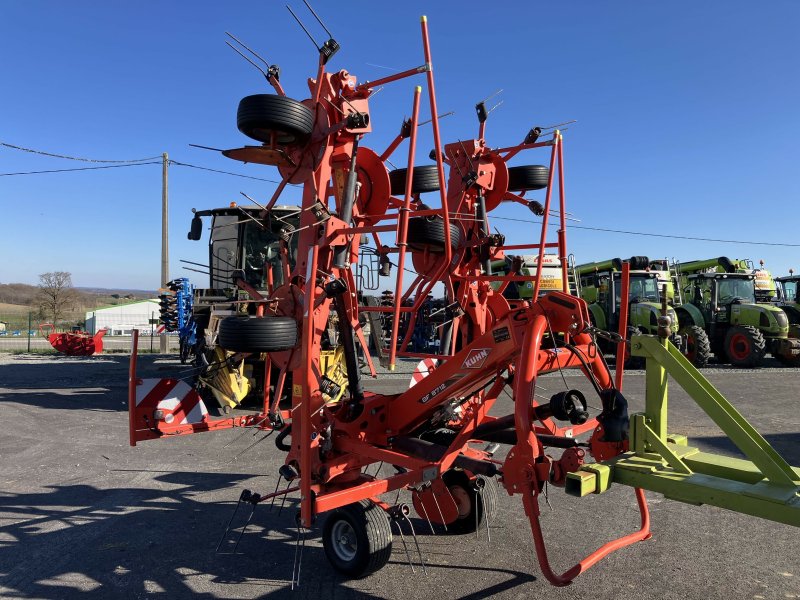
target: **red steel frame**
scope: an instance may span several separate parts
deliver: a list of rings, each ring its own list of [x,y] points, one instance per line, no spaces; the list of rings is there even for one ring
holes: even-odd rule
[[[316,78],[309,81],[311,100],[305,102],[316,111],[315,129],[308,147],[296,150],[295,165],[313,164],[305,170],[297,261],[290,278],[275,291],[277,313],[297,318],[302,336],[297,351],[271,354],[268,360],[293,374],[292,408],[285,415],[292,425],[291,448],[286,460],[300,472],[300,523],[309,528],[319,513],[439,477],[462,455],[485,461],[490,457],[468,445],[475,428],[496,419],[487,414],[506,385],[512,386],[515,402],[513,416],[517,442],[502,465],[502,482],[509,494],[521,494],[544,575],[555,585],[564,585],[612,551],[649,536],[649,516],[642,491],[635,492],[641,515],[641,530],[604,545],[560,576],[550,569],[539,520],[538,497],[551,476],[553,460],[547,456],[540,435],[568,438],[599,431],[597,418],[566,427],[535,416],[537,377],[559,369],[578,368],[605,390],[616,387],[588,329],[589,319],[586,303],[568,293],[563,142],[557,130],[549,140],[491,150],[484,138],[486,123],[480,123],[479,138],[441,145],[427,22],[423,16],[421,28],[425,65],[376,81],[355,85],[355,78],[344,70],[329,74],[321,57]],[[343,280],[349,289],[335,301],[344,303],[347,319],[363,343],[358,318],[359,310],[391,311],[394,321],[389,348],[391,366],[401,356],[428,356],[407,351],[408,339],[398,340],[400,314],[410,313],[409,332],[421,304],[436,284],[443,283],[448,303],[457,303],[464,312],[453,321],[452,345],[436,356],[441,365],[409,390],[399,394],[366,394],[361,402],[326,404],[321,392],[320,343],[334,301],[326,295],[325,285],[335,279]],[[424,209],[411,192],[422,88],[414,88],[411,114],[405,197],[358,197],[350,223],[343,214],[344,188],[356,144],[370,129],[349,130],[343,120],[348,111],[369,112],[368,99],[378,86],[422,73],[426,74],[441,202],[440,208]],[[538,243],[505,246],[490,234],[487,215],[502,202],[526,202],[508,191],[508,161],[524,150],[550,148],[550,173]],[[358,307],[352,266],[357,264],[360,236],[370,234],[381,252],[398,254],[393,307]],[[481,252],[491,260],[503,259],[505,250],[536,249],[541,265],[547,248],[556,248],[562,265],[563,291],[539,295],[542,269],[534,276],[486,274],[482,268]],[[453,399],[461,400],[461,413],[453,427],[459,432],[440,459],[431,461],[397,449],[394,441],[409,436]],[[408,220],[422,217],[439,218],[444,226],[444,247],[440,252],[407,248]],[[271,428],[260,415],[210,421],[204,425],[158,426],[171,435],[245,425]],[[532,281],[534,301],[507,301],[491,282]],[[403,467],[404,473],[380,478],[364,474],[364,466],[380,461]],[[556,243],[547,241],[553,189],[557,184],[559,225]],[[589,451],[603,454],[623,452],[625,443],[610,447],[593,434]],[[418,275],[409,286],[403,286],[403,273],[409,253]],[[273,204],[289,179],[301,176],[301,166],[282,171],[285,179],[269,203]],[[373,182],[389,178],[384,164],[366,174]],[[334,253],[344,245],[348,259],[344,268],[334,266]],[[377,158],[382,164],[401,144],[398,138]],[[131,408],[133,413],[136,379],[134,354],[131,365]],[[397,241],[390,247],[380,242],[381,232],[393,232]],[[451,224],[458,228],[462,244],[451,247]],[[159,435],[148,431],[140,438],[131,424],[131,441]],[[573,350],[555,347],[556,338],[569,343]],[[321,218],[318,203],[333,209]],[[310,147],[316,148],[312,161],[307,160]],[[413,296],[412,306],[402,305]]]

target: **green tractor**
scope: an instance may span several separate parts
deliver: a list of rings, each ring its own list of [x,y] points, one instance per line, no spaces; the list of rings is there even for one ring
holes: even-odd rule
[[[793,270],[789,269],[790,275],[776,278],[777,305],[785,312],[789,320],[791,329],[790,334],[796,337],[800,337],[800,275],[795,275]]]
[[[629,258],[630,265],[628,335],[643,333],[656,335],[658,328],[658,320],[662,310],[662,295],[665,285],[667,302],[670,303],[673,288],[666,261],[650,261],[647,257],[638,256]],[[616,258],[606,261],[589,263],[575,267],[576,276],[580,279],[580,295],[589,305],[589,312],[594,326],[602,330],[617,331],[619,327],[622,259]],[[677,314],[672,306],[667,306],[667,313],[671,320],[670,326],[672,333],[670,340],[698,367],[706,366],[710,353],[709,342],[705,332],[699,328],[680,333]],[[613,352],[613,345],[601,339],[601,349],[605,352]],[[636,358],[631,358],[626,362],[627,366],[640,367]]]
[[[725,256],[711,259],[675,264],[675,272],[684,298],[677,310],[681,328],[699,327],[705,330],[711,342],[712,350],[720,362],[726,361],[738,367],[759,367],[768,351],[783,363],[796,363],[800,352],[800,340],[789,336],[789,321],[783,310],[771,304],[758,304],[756,296],[755,275],[747,270],[747,261],[732,261]]]

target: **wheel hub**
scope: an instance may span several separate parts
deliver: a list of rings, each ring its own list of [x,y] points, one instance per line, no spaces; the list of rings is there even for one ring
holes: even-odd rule
[[[347,521],[341,520],[333,524],[332,539],[334,542],[333,549],[339,559],[345,561],[350,561],[354,559],[357,553],[358,545],[354,529]]]

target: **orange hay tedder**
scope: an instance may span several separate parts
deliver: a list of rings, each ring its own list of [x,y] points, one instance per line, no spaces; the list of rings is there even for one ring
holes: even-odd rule
[[[391,506],[381,496],[402,489],[410,490],[418,516],[456,532],[473,531],[489,522],[497,505],[495,477],[508,494],[521,496],[543,574],[553,585],[565,585],[612,551],[650,537],[648,511],[643,491],[634,485],[642,523],[636,532],[608,542],[560,575],[551,570],[540,525],[539,501],[547,482],[563,486],[580,468],[616,458],[629,450],[629,417],[618,370],[616,382],[596,345],[586,303],[568,290],[563,138],[558,129],[531,128],[520,144],[496,147],[487,140],[487,110],[483,101],[476,106],[479,125],[475,138],[441,143],[428,26],[425,16],[421,21],[423,64],[394,75],[361,83],[347,70],[328,71],[327,62],[340,47],[332,37],[320,47],[317,76],[308,80],[310,96],[300,102],[285,95],[274,65],[263,72],[276,93],[251,95],[241,100],[237,118],[239,131],[262,144],[222,151],[229,158],[276,167],[283,179],[261,214],[265,222],[287,184],[303,184],[299,226],[289,234],[298,237],[296,260],[291,268],[285,251],[281,258],[286,275],[264,295],[249,288],[249,309],[220,321],[219,336],[232,361],[254,353],[266,354],[263,413],[211,417],[199,392],[178,380],[138,380],[134,352],[131,359],[129,404],[131,442],[238,427],[276,430],[276,445],[287,454],[279,476],[288,486],[263,495],[244,491],[239,501],[254,506],[299,491],[298,546],[305,530],[320,522],[326,555],[336,569],[357,578],[383,568],[391,554],[392,524],[406,519],[410,506]],[[404,393],[380,394],[363,390],[357,352],[360,344],[374,377],[359,312],[384,312],[393,318],[387,365],[393,369],[399,356],[419,359],[436,366]],[[419,86],[409,89],[409,115],[396,139],[382,152],[364,144],[373,125],[369,100],[381,86],[415,77],[425,78],[427,93]],[[373,241],[382,265],[396,265],[394,306],[359,306],[355,279],[363,237]],[[407,350],[415,315],[435,285],[445,290],[448,317],[436,355]],[[540,294],[541,269],[534,275],[520,275],[516,269],[492,275],[491,263],[518,252],[559,255],[564,289]],[[564,390],[541,405],[534,397],[538,376],[562,369],[579,369],[595,390],[602,408],[592,415],[580,390]],[[490,213],[503,203],[541,216],[541,228],[529,235],[533,243],[512,246],[490,228]],[[334,322],[346,369],[346,393],[337,395],[321,356]],[[415,167],[420,106],[425,97],[429,106],[435,165]],[[532,283],[532,300],[509,300],[502,294],[512,282]],[[505,388],[514,395],[513,413],[501,417],[488,414]],[[539,152],[547,164],[509,167],[508,162],[522,152]],[[407,140],[406,169],[387,170],[387,161]],[[395,467],[389,475],[369,475],[368,466],[381,463]],[[281,389],[290,374],[291,406],[281,407]],[[419,193],[438,190],[438,206],[423,205]],[[511,445],[504,461],[493,459],[493,444]],[[544,189],[544,203],[523,199],[525,191]],[[411,320],[404,339],[397,339],[401,317]],[[551,217],[557,220],[557,239],[548,239]],[[410,261],[416,276],[410,283],[403,278]],[[271,369],[279,370],[278,385],[270,386]],[[545,447],[558,449],[559,459],[547,455]]]

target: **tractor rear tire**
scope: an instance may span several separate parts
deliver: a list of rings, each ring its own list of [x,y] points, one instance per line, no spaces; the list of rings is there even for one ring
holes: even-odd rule
[[[508,170],[508,191],[515,192],[520,192],[537,190],[546,188],[549,182],[549,168],[543,165],[529,165],[525,166],[510,167]]]
[[[427,250],[432,253],[444,253],[445,246],[444,225],[443,219],[439,217],[432,218],[424,217],[416,217],[408,219],[407,242],[409,250],[423,251]],[[450,244],[453,249],[458,247],[461,241],[461,234],[458,226],[454,224],[450,224]]]
[[[412,194],[431,192],[436,191],[440,189],[438,174],[438,168],[434,165],[426,165],[422,166],[417,166],[413,168]],[[390,171],[389,175],[391,186],[391,194],[394,196],[404,196],[406,192],[406,186],[407,168],[401,168]]]
[[[474,482],[466,472],[460,469],[451,469],[442,474],[442,479],[453,497],[458,508],[459,516],[455,521],[447,524],[447,532],[457,534],[473,533],[487,518],[490,524],[496,514],[498,502],[496,484],[490,479],[482,475],[476,475],[483,487],[483,494],[479,493],[475,488]]]
[[[300,102],[287,97],[273,94],[256,94],[244,98],[240,101],[237,112],[237,126],[240,132],[251,138],[264,143],[269,143],[274,132],[278,144],[284,145],[295,144],[304,144],[309,138],[312,132],[314,124],[314,115],[311,109]]]
[[[393,535],[388,515],[381,507],[368,500],[341,507],[330,512],[323,527],[322,538],[324,550],[329,561],[335,569],[353,578],[361,578],[377,571],[387,564],[391,556]]]
[[[754,368],[759,367],[762,365],[766,352],[766,342],[761,332],[753,326],[733,326],[728,330],[725,340],[725,354],[732,365],[737,367]]]
[[[282,316],[257,317],[251,316],[230,316],[219,322],[218,343],[223,349],[234,352],[247,352],[251,353],[274,352],[288,350],[296,347],[298,343],[298,334],[297,323],[293,318]]]
[[[686,346],[684,350],[684,356],[697,368],[702,368],[706,367],[711,356],[711,346],[709,338],[704,329],[698,326],[689,326],[679,332],[686,337]]]

